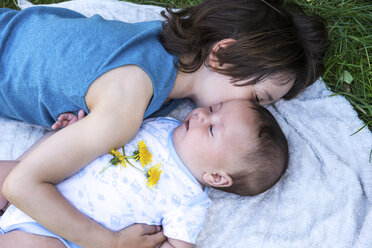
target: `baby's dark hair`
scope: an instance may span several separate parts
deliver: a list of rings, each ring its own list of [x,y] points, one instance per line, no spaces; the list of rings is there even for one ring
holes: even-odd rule
[[[289,156],[288,145],[287,140],[282,130],[273,115],[264,107],[254,102],[252,108],[255,114],[254,118],[256,127],[252,130],[256,130],[252,146],[248,149],[243,148],[237,152],[245,154],[240,155],[238,161],[247,166],[242,166],[240,171],[230,175],[234,183],[230,187],[218,188],[217,189],[236,194],[247,196],[257,195],[269,189],[277,183],[285,172],[288,166]]]
[[[208,66],[207,59],[214,44],[226,38],[231,38],[237,40],[232,45],[219,49],[215,53],[220,65],[229,65],[221,69],[215,69],[219,72],[232,77],[232,82],[243,80],[248,80],[246,84],[254,84],[268,77],[282,75],[280,84],[294,80],[294,85],[283,98],[291,99],[308,86],[314,83],[323,72],[323,58],[328,46],[327,32],[323,21],[320,17],[306,15],[298,6],[291,4],[284,4],[282,0],[205,0],[198,5],[177,11],[169,10],[161,12],[165,20],[160,38],[164,46],[170,53],[180,56],[179,69],[185,72],[195,72],[203,63]],[[191,61],[182,61],[183,56],[191,57]]]

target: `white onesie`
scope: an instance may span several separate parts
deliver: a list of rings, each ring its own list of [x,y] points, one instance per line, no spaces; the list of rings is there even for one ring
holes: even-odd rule
[[[79,210],[97,222],[114,231],[118,231],[134,223],[143,223],[153,225],[162,225],[164,234],[168,237],[191,243],[195,243],[197,236],[201,229],[209,206],[211,202],[207,194],[207,188],[203,191],[200,185],[178,156],[174,148],[172,140],[174,129],[180,124],[177,120],[169,118],[157,118],[144,121],[138,133],[125,147],[125,155],[132,155],[134,151],[138,149],[138,143],[143,140],[152,154],[152,166],[160,162],[162,171],[158,185],[150,189],[146,184],[146,178],[144,174],[129,165],[124,168],[120,166],[109,166],[104,172],[100,173],[109,163],[114,156],[110,154],[101,156],[89,164],[77,173],[57,185],[60,192]],[[0,219],[0,232],[5,233],[17,229],[36,234],[50,236],[58,238],[69,248],[77,248],[78,246],[50,232],[15,207],[11,205]],[[135,162],[132,158],[130,161],[141,168],[139,161]]]

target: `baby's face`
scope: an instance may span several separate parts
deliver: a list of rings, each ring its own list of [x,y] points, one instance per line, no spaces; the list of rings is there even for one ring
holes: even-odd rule
[[[226,163],[228,159],[233,159],[233,154],[236,154],[239,147],[253,145],[253,134],[255,125],[251,107],[252,103],[245,100],[234,100],[215,105],[208,108],[200,108],[194,109],[176,129],[173,136],[174,145],[177,152],[181,159],[198,180],[205,171],[223,170],[231,174],[234,170],[238,170],[238,164],[235,168],[231,168],[231,163]]]

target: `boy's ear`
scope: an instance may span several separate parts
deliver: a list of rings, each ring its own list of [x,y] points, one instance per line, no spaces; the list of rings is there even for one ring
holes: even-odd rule
[[[209,55],[209,66],[213,68],[219,69],[222,67],[219,63],[217,58],[216,55],[215,55],[220,48],[224,48],[229,46],[235,42],[236,42],[236,40],[231,38],[226,38],[214,44]]]
[[[233,181],[230,175],[223,171],[217,171],[213,172],[207,172],[203,174],[203,179],[206,184],[210,186],[217,187],[228,187],[232,185]]]

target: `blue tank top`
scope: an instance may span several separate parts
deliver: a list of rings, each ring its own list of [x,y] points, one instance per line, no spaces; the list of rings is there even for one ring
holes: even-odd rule
[[[180,100],[171,101],[162,106],[173,86],[177,72],[175,65],[177,58],[166,51],[159,40],[159,34],[161,30],[161,21],[144,22],[131,24],[118,21],[106,20],[97,15],[87,18],[76,12],[62,8],[42,7],[34,7],[21,11],[0,8],[0,116],[49,127],[53,124],[60,114],[66,112],[76,112],[80,109],[84,109],[89,114],[84,98],[89,87],[99,76],[115,68],[128,64],[136,65],[143,69],[152,80],[154,92],[144,117],[153,116],[157,113],[165,114],[169,112],[179,104]]]

